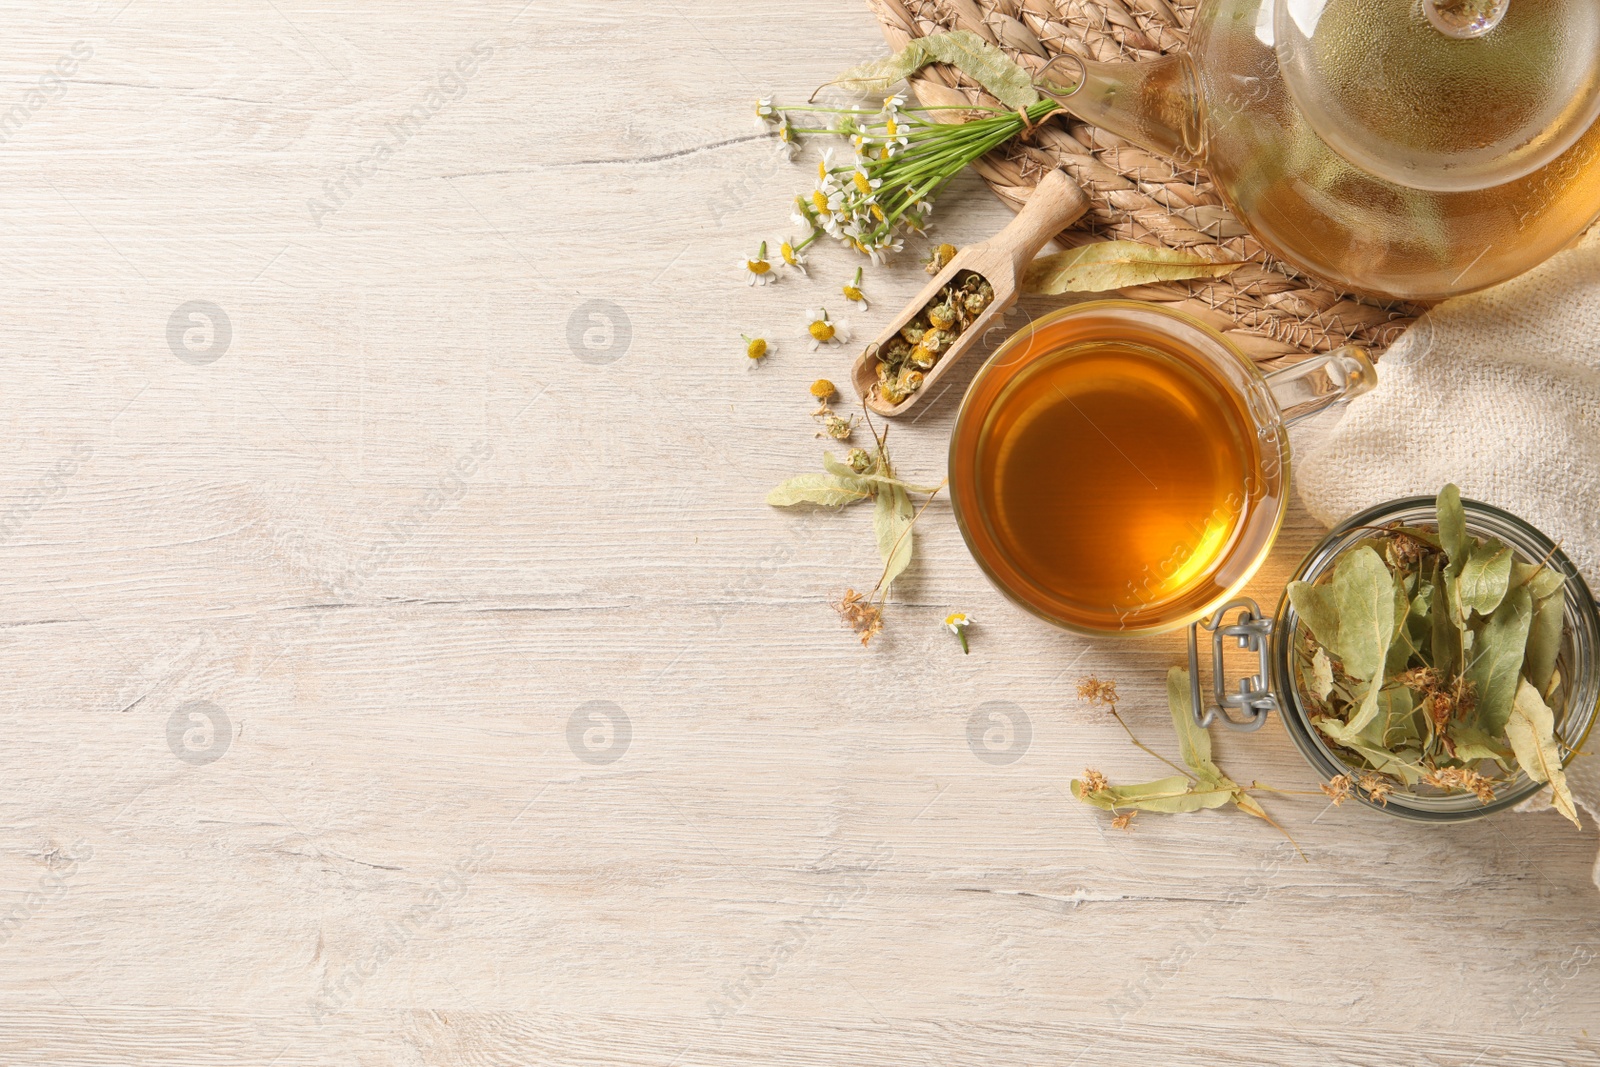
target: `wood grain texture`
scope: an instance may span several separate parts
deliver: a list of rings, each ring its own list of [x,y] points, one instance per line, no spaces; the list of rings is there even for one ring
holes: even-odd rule
[[[749,290],[734,264],[787,226],[787,196],[808,178],[754,135],[750,99],[772,89],[793,100],[882,44],[856,0],[807,0],[778,8],[684,0],[652,6],[112,2],[98,6],[8,4],[0,94],[5,290],[0,565],[0,1061],[9,1064],[1038,1064],[1600,1063],[1600,908],[1588,871],[1597,845],[1551,813],[1431,830],[1297,795],[1270,805],[1306,849],[1302,864],[1269,827],[1226,811],[1140,819],[1124,834],[1069,799],[1066,781],[1088,764],[1125,780],[1159,771],[1071,690],[1084,674],[1117,678],[1141,733],[1167,748],[1162,680],[1180,641],[1088,642],[1023,618],[983,582],[942,503],[929,510],[883,637],[863,651],[826,605],[878,571],[868,513],[780,513],[761,503],[767,486],[819,463],[807,383],[847,375],[850,350],[808,351],[800,312],[822,302],[865,336],[925,281],[913,257],[867,277],[872,312],[848,315],[838,291],[854,261],[823,248],[806,278]],[[1316,782],[1275,723],[1258,736],[1217,738],[1218,760],[1238,778],[1309,790]],[[934,480],[970,361],[892,440],[903,472]],[[940,199],[937,236],[964,245],[996,231],[1010,215],[970,176]],[[968,744],[968,720],[996,700],[1027,716],[1031,738],[1014,763],[984,762]],[[1318,533],[1299,509],[1252,592],[1267,603]],[[202,318],[169,320],[192,300],[216,304],[232,328],[224,352]],[[956,607],[978,617],[965,658],[938,621]],[[773,358],[748,368],[737,334],[762,331],[779,341]],[[93,54],[48,79],[79,41]]]

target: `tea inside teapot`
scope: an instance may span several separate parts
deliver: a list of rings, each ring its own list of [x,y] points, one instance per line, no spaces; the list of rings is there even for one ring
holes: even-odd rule
[[[1398,184],[1436,191],[1460,191],[1504,184],[1544,166],[1572,146],[1600,114],[1600,6],[1589,0],[1382,0],[1286,0],[1273,6],[1270,30],[1257,32],[1274,47],[1291,97],[1319,137],[1352,163]]]
[[[1543,261],[1577,237],[1600,213],[1600,5],[1591,0],[1206,0],[1194,17],[1189,53],[1136,64],[1105,64],[1062,55],[1043,70],[1039,88],[1083,120],[1157,152],[1206,167],[1223,199],[1268,252],[1341,288],[1392,298],[1429,301],[1501,282]]]

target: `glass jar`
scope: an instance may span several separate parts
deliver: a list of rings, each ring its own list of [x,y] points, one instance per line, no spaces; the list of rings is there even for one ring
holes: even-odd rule
[[[1360,769],[1347,766],[1310,721],[1291,660],[1299,621],[1285,591],[1274,618],[1263,617],[1254,601],[1239,597],[1189,629],[1189,668],[1195,718],[1203,728],[1218,722],[1240,731],[1260,728],[1269,712],[1277,709],[1292,739],[1310,765],[1326,781],[1344,773],[1359,777]],[[1480,538],[1494,537],[1511,547],[1522,562],[1541,561],[1564,576],[1565,629],[1557,662],[1564,698],[1556,712],[1556,730],[1564,767],[1581,748],[1593,725],[1600,700],[1600,615],[1587,584],[1568,558],[1550,538],[1520,518],[1490,505],[1463,499],[1467,530]],[[1342,553],[1380,526],[1392,523],[1433,527],[1437,523],[1434,497],[1414,497],[1382,503],[1352,516],[1333,529],[1301,562],[1291,580],[1315,582],[1333,567]],[[1381,803],[1372,801],[1359,789],[1352,792],[1361,802],[1395,816],[1430,822],[1454,822],[1478,817],[1519,804],[1546,787],[1521,773],[1486,805],[1470,793],[1428,795],[1398,787]],[[1227,693],[1223,649],[1228,639],[1259,655],[1258,673],[1240,680],[1237,692]],[[1210,701],[1202,703],[1199,668],[1199,630],[1211,631],[1213,648],[1213,690]]]

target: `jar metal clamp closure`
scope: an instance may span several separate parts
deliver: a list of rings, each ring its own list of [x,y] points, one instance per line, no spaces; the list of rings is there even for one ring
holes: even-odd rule
[[[1281,709],[1272,688],[1270,654],[1274,620],[1261,614],[1258,604],[1249,597],[1238,597],[1226,603],[1208,619],[1199,620],[1188,627],[1188,664],[1191,694],[1191,712],[1199,727],[1206,728],[1219,721],[1231,729],[1245,732],[1257,730],[1264,724],[1269,713]],[[1237,693],[1227,692],[1224,656],[1225,641],[1235,639],[1237,646],[1258,653],[1258,673],[1239,679]],[[1199,631],[1202,627],[1211,632],[1212,653],[1213,701],[1202,705],[1199,666]],[[1240,610],[1236,620],[1229,624],[1225,617],[1235,609]],[[1242,718],[1235,718],[1228,709],[1241,713]]]

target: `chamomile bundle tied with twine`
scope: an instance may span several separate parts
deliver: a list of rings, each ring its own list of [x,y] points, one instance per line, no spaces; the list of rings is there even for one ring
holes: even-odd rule
[[[1464,494],[1516,514],[1558,541],[1592,588],[1600,586],[1600,227],[1575,246],[1513,281],[1438,304],[1388,350],[1380,361],[1377,388],[1352,402],[1337,425],[1299,458],[1294,476],[1301,498],[1313,516],[1327,525],[1383,500],[1434,493],[1439,484],[1454,481]],[[1578,757],[1567,772],[1575,800],[1600,823],[1600,759]],[[1547,791],[1528,803],[1526,811],[1549,807]],[[1600,887],[1599,857],[1594,878]]]

